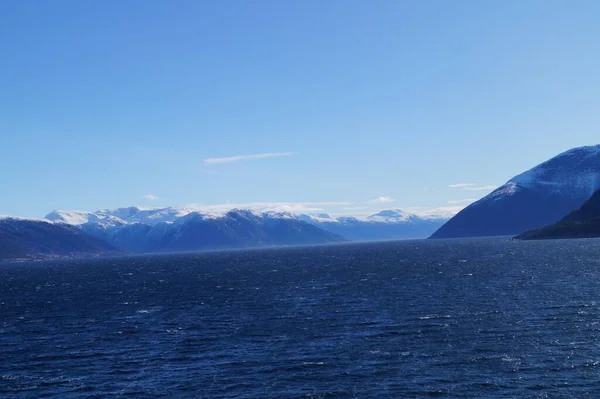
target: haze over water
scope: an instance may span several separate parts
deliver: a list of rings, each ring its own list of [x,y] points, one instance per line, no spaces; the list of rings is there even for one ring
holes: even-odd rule
[[[3,264],[0,268],[0,395],[15,398],[172,397],[195,398],[284,398],[481,397],[596,397],[600,390],[600,240],[525,242],[497,239],[398,242],[122,258],[79,261]]]

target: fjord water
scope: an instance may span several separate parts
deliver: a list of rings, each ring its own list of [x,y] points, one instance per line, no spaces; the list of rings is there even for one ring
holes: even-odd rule
[[[0,397],[20,398],[165,397],[206,398],[363,398],[436,396],[454,398],[481,397],[597,397],[600,392],[600,240],[574,240],[527,242],[498,239],[397,242],[120,258],[78,261],[8,264],[0,265]]]

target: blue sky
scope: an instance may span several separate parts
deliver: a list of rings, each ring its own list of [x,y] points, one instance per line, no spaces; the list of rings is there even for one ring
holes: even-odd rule
[[[537,0],[373,1],[334,0],[270,1],[195,1],[110,0],[98,2],[9,0],[0,3],[0,135],[1,188],[0,214],[41,217],[53,209],[92,210],[132,205],[157,206],[208,204],[291,203],[298,208],[324,209],[332,213],[368,212],[391,207],[427,209],[458,206],[479,197],[519,173],[571,147],[600,143],[600,73],[600,1]]]

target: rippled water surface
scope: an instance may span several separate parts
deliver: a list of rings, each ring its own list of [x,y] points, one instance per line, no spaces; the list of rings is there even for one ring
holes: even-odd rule
[[[210,398],[399,398],[433,396],[453,398],[492,397],[600,397],[600,240],[514,242],[503,238],[465,241],[421,241],[122,258],[84,261],[0,264],[0,397],[15,398],[102,398],[112,396]]]

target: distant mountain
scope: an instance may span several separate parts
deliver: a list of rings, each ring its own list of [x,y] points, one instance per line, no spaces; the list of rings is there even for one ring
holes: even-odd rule
[[[291,214],[270,212],[264,213],[247,210],[232,210],[226,213],[205,213],[177,208],[167,208],[155,210],[135,210],[139,208],[123,208],[115,211],[100,211],[96,213],[89,213],[73,211],[55,211],[46,216],[50,220],[75,223],[86,232],[125,250],[137,252],[159,252],[184,251],[290,245],[319,244],[343,242],[344,238],[301,220]]]
[[[46,215],[46,219],[53,221],[58,221],[73,225],[93,224],[104,227],[112,227],[125,225],[135,223],[140,223],[149,225],[153,225],[164,222],[173,222],[179,218],[197,211],[196,209],[183,207],[174,207],[151,209],[144,209],[136,207],[129,207],[110,210],[101,210],[93,212],[70,210],[56,210]]]
[[[115,247],[98,238],[90,236],[80,229],[66,224],[50,223],[46,221],[5,217],[0,217],[0,261],[53,258],[64,257],[77,257],[120,253]]]
[[[512,178],[508,182],[485,197],[464,209],[451,219],[432,235],[431,238],[449,238],[504,235],[513,235],[554,223],[583,204],[600,186],[600,146],[590,146],[577,148],[567,151],[541,164],[526,172]]]
[[[571,213],[557,223],[538,229],[528,231],[516,237],[518,239],[530,240],[535,239],[583,238],[588,237],[600,237],[600,190],[598,190],[584,203],[580,209]]]
[[[88,233],[125,250],[137,252],[155,252],[281,245],[318,244],[347,240],[358,241],[390,240],[428,237],[448,219],[440,217],[422,217],[396,209],[385,210],[375,214],[359,217],[332,217],[326,214],[306,215],[295,215],[290,213],[262,212],[238,209],[227,212],[204,212],[191,207],[173,207],[153,209],[142,209],[133,207],[93,212],[77,211],[53,211],[45,217],[52,221],[76,225]]]
[[[437,216],[431,217],[422,217],[396,209],[389,209],[362,218],[356,217],[342,217],[334,218],[326,214],[314,215],[299,215],[301,219],[330,232],[334,233],[353,241],[370,241],[391,240],[425,238],[429,236],[445,223],[449,219]]]

